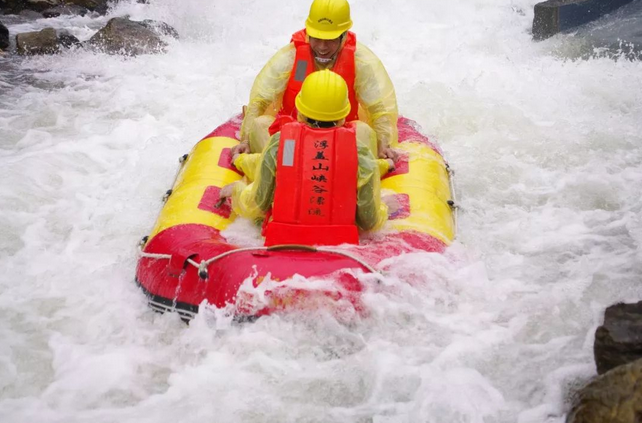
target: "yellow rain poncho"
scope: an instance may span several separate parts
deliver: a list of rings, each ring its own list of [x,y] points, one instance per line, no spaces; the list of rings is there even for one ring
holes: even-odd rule
[[[234,161],[234,165],[246,174],[247,178],[254,181],[248,185],[243,182],[237,182],[234,187],[232,195],[232,208],[237,215],[254,220],[262,220],[273,203],[276,177],[277,157],[280,138],[280,132],[271,137],[263,153],[247,154],[242,154]],[[374,131],[367,125],[361,122],[356,122],[356,131],[358,154],[357,212],[355,222],[360,229],[365,231],[378,229],[382,227],[388,218],[388,207],[380,198],[380,168],[387,172],[387,166],[381,165],[386,161],[376,160],[371,149],[376,143],[376,136]]]
[[[367,123],[374,129],[379,151],[387,147],[397,146],[397,123],[398,111],[395,91],[392,83],[382,63],[371,50],[357,42],[355,54],[355,92],[360,106],[359,115],[360,120]],[[261,152],[269,138],[268,129],[280,107],[281,101],[289,80],[296,56],[296,49],[292,43],[277,52],[262,69],[254,82],[240,132],[241,141],[249,142],[251,152]],[[315,61],[316,71],[326,68],[332,69],[333,62],[323,66]]]

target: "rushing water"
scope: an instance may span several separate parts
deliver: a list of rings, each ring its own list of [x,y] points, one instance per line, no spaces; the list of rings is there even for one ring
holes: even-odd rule
[[[352,0],[355,32],[384,62],[396,86],[401,113],[418,121],[442,145],[455,169],[462,212],[459,239],[445,255],[416,253],[388,260],[386,283],[365,295],[373,315],[347,325],[321,313],[273,316],[239,327],[213,311],[201,314],[188,328],[174,315],[154,315],[133,282],[137,240],[149,231],[160,208],[159,199],[172,182],[179,155],[245,104],[253,78],[268,58],[301,26],[310,2],[301,0],[261,1],[154,0],[152,5],[123,3],[110,14],[165,20],[182,34],[165,55],[126,58],[76,51],[53,57],[0,58],[0,422],[411,422],[563,422],[571,392],[595,374],[592,356],[593,334],[607,305],[642,300],[642,163],[642,63],[604,58],[571,61],[563,56],[574,45],[571,35],[533,43],[529,34],[534,0],[471,0],[451,2]],[[83,41],[107,20],[84,18],[8,22],[13,33],[53,26],[70,28]]]

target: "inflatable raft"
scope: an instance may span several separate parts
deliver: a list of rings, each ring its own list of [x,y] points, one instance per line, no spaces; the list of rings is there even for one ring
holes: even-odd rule
[[[136,281],[147,296],[151,307],[158,311],[177,311],[183,318],[192,319],[204,302],[218,308],[229,308],[238,318],[255,317],[290,308],[318,305],[320,297],[326,302],[348,304],[360,311],[359,293],[363,290],[361,273],[377,273],[377,265],[383,259],[411,251],[441,252],[454,240],[456,228],[456,208],[453,198],[450,169],[437,145],[419,132],[415,123],[405,117],[398,120],[400,159],[395,170],[382,177],[382,192],[395,196],[400,206],[389,218],[388,227],[383,234],[367,235],[358,246],[321,247],[297,245],[279,245],[267,247],[241,247],[228,242],[221,233],[236,218],[228,202],[222,204],[218,199],[221,188],[244,177],[231,163],[231,148],[237,145],[241,117],[237,116],[217,128],[198,143],[189,154],[183,156],[174,186],[165,195],[165,204],[151,233],[141,241]],[[307,289],[304,282],[315,279],[332,280],[321,289]]]

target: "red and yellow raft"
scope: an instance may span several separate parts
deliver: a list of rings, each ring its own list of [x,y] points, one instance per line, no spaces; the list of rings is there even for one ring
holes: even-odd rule
[[[322,296],[333,301],[346,299],[359,310],[359,293],[363,289],[357,276],[360,272],[373,273],[382,259],[412,251],[442,252],[454,239],[456,227],[455,207],[452,195],[451,174],[439,148],[417,130],[414,122],[403,117],[398,120],[400,160],[395,171],[383,176],[382,189],[385,194],[395,195],[401,206],[389,219],[389,228],[383,233],[363,239],[360,246],[323,247],[286,245],[280,246],[243,248],[229,243],[221,233],[236,218],[228,203],[216,208],[222,187],[244,177],[231,164],[231,148],[239,143],[237,136],[241,120],[239,115],[217,128],[198,143],[189,154],[184,156],[173,188],[167,193],[166,202],[150,235],[143,239],[135,280],[148,297],[150,305],[157,311],[178,311],[184,319],[193,317],[204,301],[218,308],[230,307],[238,317],[259,316],[290,307],[305,305],[305,298],[316,296],[314,292],[299,288],[287,291],[287,281],[298,275],[308,279],[322,277],[335,281],[332,289],[323,291]],[[262,293],[263,302],[257,304],[247,298],[267,278],[278,283],[278,288]]]

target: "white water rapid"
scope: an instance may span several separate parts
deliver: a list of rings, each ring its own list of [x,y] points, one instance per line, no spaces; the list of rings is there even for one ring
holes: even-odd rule
[[[642,63],[604,58],[576,60],[576,42],[568,35],[533,44],[530,34],[535,0],[386,1],[351,0],[355,32],[384,62],[395,85],[402,114],[413,119],[440,142],[455,170],[461,213],[459,239],[445,255],[413,254],[388,260],[385,287],[365,295],[373,316],[347,326],[324,314],[273,316],[240,326],[205,312],[187,327],[174,315],[153,314],[134,282],[137,241],[150,230],[161,207],[159,200],[174,178],[178,157],[209,131],[241,110],[256,74],[271,55],[302,27],[310,2],[306,0],[151,0],[151,5],[123,2],[104,18],[59,18],[33,21],[3,20],[14,34],[51,26],[69,28],[82,42],[111,17],[130,13],[132,20],[159,19],[175,27],[183,38],[171,42],[167,54],[124,58],[80,51],[22,59],[0,55],[0,423],[81,423],[252,422],[341,423],[562,423],[569,408],[570,393],[595,374],[592,353],[593,335],[608,304],[642,300]],[[409,277],[423,281],[411,285],[403,281]]]

